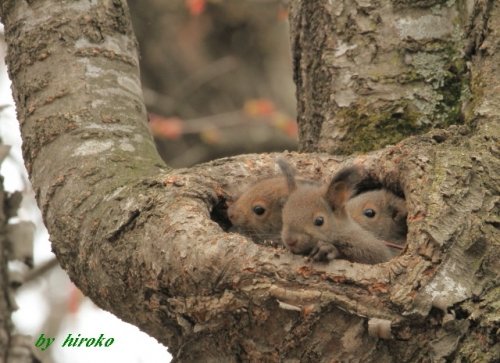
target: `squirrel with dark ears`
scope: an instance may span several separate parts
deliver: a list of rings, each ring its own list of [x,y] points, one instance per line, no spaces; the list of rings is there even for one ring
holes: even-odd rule
[[[228,216],[233,226],[233,230],[250,236],[258,242],[270,241],[277,242],[281,241],[282,219],[282,209],[289,195],[288,184],[286,178],[280,176],[260,180],[248,188],[233,202],[228,206]],[[393,254],[397,254],[406,240],[406,205],[404,199],[385,189],[367,191],[351,198],[347,202],[346,209],[353,220],[391,246]],[[299,187],[303,186],[320,187],[318,182],[299,178],[295,178]],[[281,166],[290,169],[289,173],[293,173],[290,166]]]
[[[347,205],[350,198],[354,193],[354,188],[363,180],[360,170],[354,167],[346,168],[336,174],[329,185],[320,187],[310,185],[306,186],[298,185],[292,168],[284,159],[278,159],[278,163],[287,181],[289,196],[282,210],[282,240],[288,249],[295,254],[308,254],[313,260],[320,261],[342,258],[350,261],[371,264],[387,261],[393,256],[385,241],[377,236],[388,232],[393,227],[378,227],[374,233],[360,226],[366,222],[360,217],[360,225],[350,216]],[[352,206],[351,214],[367,205],[362,200]],[[366,218],[370,218],[371,212],[367,212]],[[367,210],[372,208],[364,208],[363,213]],[[363,198],[361,193],[357,198]]]

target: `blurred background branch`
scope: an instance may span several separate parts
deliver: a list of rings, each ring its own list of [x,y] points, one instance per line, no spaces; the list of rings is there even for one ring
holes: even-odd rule
[[[145,102],[150,114],[151,127],[160,153],[170,166],[183,167],[225,156],[244,153],[295,150],[297,143],[297,130],[295,120],[295,89],[292,78],[291,61],[288,37],[287,12],[284,2],[276,0],[219,1],[195,0],[175,0],[167,2],[156,0],[129,0],[135,32],[139,42],[141,58],[141,70]]]

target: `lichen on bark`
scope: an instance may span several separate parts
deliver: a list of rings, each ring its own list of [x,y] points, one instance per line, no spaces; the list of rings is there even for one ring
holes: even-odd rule
[[[395,145],[355,157],[340,157],[327,154],[284,154],[303,175],[328,180],[344,163],[364,166],[366,173],[383,185],[394,186],[404,193],[408,208],[408,243],[402,255],[376,267],[337,260],[328,264],[311,263],[285,250],[258,245],[241,235],[226,232],[211,216],[225,219],[223,207],[229,188],[259,174],[272,175],[276,155],[246,155],[218,160],[188,169],[174,170],[163,167],[147,132],[137,76],[134,40],[107,28],[102,41],[91,37],[100,48],[93,57],[92,46],[85,42],[85,52],[75,53],[75,40],[60,41],[66,30],[73,35],[72,21],[59,24],[57,38],[53,33],[45,34],[52,50],[47,58],[24,64],[11,74],[29,158],[31,177],[58,259],[81,290],[98,305],[135,324],[171,348],[176,361],[218,361],[389,361],[395,357],[401,361],[452,360],[462,354],[466,360],[477,353],[469,350],[472,336],[493,336],[498,328],[491,311],[481,314],[480,300],[491,301],[497,292],[498,245],[490,242],[498,231],[499,131],[499,92],[479,91],[498,79],[500,7],[493,8],[485,43],[475,43],[470,69],[472,101],[464,123],[410,137]],[[437,68],[409,58],[409,64],[419,64],[418,72],[404,63],[404,55],[421,53],[419,41],[414,50],[409,42],[401,55],[399,35],[376,33],[374,25],[397,22],[400,18],[420,25],[416,7],[394,11],[389,2],[354,1],[294,1],[291,14],[303,149],[333,151],[332,139],[347,143],[343,135],[326,132],[340,107],[354,109],[346,118],[359,118],[382,111],[380,117],[371,121],[397,129],[386,120],[401,117],[416,123],[423,111],[434,114],[440,87],[447,88],[445,125],[466,79],[462,64],[450,69],[444,59],[455,62],[456,53],[441,59],[442,43],[438,42]],[[16,68],[16,59],[24,59],[33,47],[17,37],[30,37],[34,13],[3,10],[7,42],[14,44],[9,61]],[[81,1],[70,3],[96,7],[100,14],[117,15],[113,10],[127,9],[125,1]],[[443,22],[433,30],[451,37],[446,16],[456,19],[453,2],[434,10],[434,16]],[[68,73],[45,78],[40,91],[28,86],[43,67],[69,67]],[[370,335],[368,328],[372,319],[383,320],[389,331],[382,340]],[[61,114],[61,109],[72,116],[57,119],[56,125],[36,126]],[[45,103],[64,83],[70,92]],[[32,3],[33,7],[55,4],[47,0]],[[59,18],[61,8],[45,7]],[[29,112],[27,98],[39,106]],[[81,18],[85,15],[71,11],[65,16]],[[382,48],[369,46],[372,35]],[[402,73],[410,82],[397,81]],[[495,342],[493,338],[486,341],[493,350]],[[26,3],[17,2],[11,6],[26,7]],[[452,44],[461,50],[461,41]]]
[[[469,16],[459,4],[454,2],[438,5],[434,2],[425,6],[435,5],[432,14],[423,11],[424,3],[416,8],[410,5],[393,7],[393,2],[388,0],[379,2],[321,2],[321,4],[296,1],[292,3],[291,21],[294,25],[292,36],[293,46],[296,50],[294,71],[298,89],[298,117],[302,151],[318,150],[336,154],[350,154],[354,152],[367,152],[399,141],[410,135],[422,134],[432,129],[462,123],[461,105],[469,96],[466,61],[464,57],[464,35],[468,27],[463,19]],[[312,12],[309,8],[322,9],[322,16],[316,17],[315,26],[309,26]],[[319,27],[321,35],[317,37]]]

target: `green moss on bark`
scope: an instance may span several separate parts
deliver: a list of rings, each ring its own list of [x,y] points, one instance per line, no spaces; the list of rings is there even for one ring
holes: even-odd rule
[[[396,80],[403,84],[408,84],[425,82],[429,84],[428,93],[424,95],[416,94],[401,100],[376,107],[372,105],[356,105],[352,107],[342,109],[336,113],[336,118],[343,120],[347,125],[345,133],[349,138],[349,143],[344,143],[341,153],[348,154],[355,152],[366,152],[380,148],[390,144],[394,144],[409,136],[424,133],[434,128],[445,128],[451,125],[464,123],[462,115],[462,103],[469,98],[470,93],[464,60],[453,56],[453,54],[446,55],[419,53],[412,56],[412,68]]]
[[[337,114],[338,117],[351,120],[348,125],[347,133],[350,138],[349,146],[345,153],[349,154],[353,152],[365,152],[383,147],[383,146],[396,143],[404,138],[414,134],[421,133],[424,128],[419,121],[420,115],[411,104],[403,103],[389,105],[384,109],[380,109],[375,112],[368,109],[362,110],[354,108],[348,108],[344,109]]]

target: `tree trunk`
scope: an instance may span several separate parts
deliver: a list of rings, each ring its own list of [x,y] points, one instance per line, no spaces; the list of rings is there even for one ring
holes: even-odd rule
[[[471,1],[446,4],[442,1],[293,1],[291,8],[291,22],[295,80],[297,87],[301,150],[346,154],[358,151],[369,151],[398,142],[408,136],[425,133],[431,129],[464,123],[461,107],[471,96],[466,63],[475,49],[476,36],[482,36],[487,5],[480,1],[475,4]]]
[[[140,90],[136,50],[125,0],[23,2],[5,0],[0,2],[9,50],[8,63],[23,135],[25,160],[58,260],[81,290],[101,307],[134,324],[168,346],[176,361],[399,362],[453,361],[494,361],[498,355],[498,192],[499,176],[498,143],[500,104],[500,5],[496,2],[467,2],[419,1],[417,8],[408,1],[297,1],[292,4],[291,21],[302,150],[350,153],[348,137],[356,150],[373,149],[415,133],[420,134],[389,147],[353,158],[319,154],[285,154],[303,175],[328,180],[344,161],[359,163],[385,186],[404,192],[408,208],[408,244],[402,255],[388,262],[372,266],[336,260],[328,264],[312,263],[281,249],[257,245],[241,235],[226,232],[225,200],[231,187],[255,176],[275,174],[274,155],[247,155],[219,160],[187,169],[172,170],[162,165],[147,129]]]

